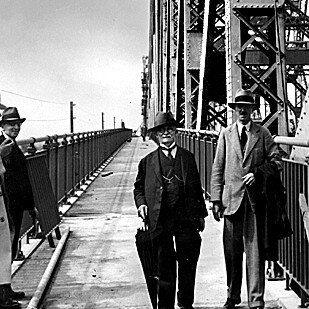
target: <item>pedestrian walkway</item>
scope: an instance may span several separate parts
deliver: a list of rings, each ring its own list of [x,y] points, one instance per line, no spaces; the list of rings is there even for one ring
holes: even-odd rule
[[[112,161],[92,183],[75,203],[66,213],[61,224],[61,231],[69,226],[71,232],[61,259],[41,308],[55,309],[74,308],[94,309],[105,308],[136,308],[151,309],[150,303],[142,271],[135,246],[135,236],[136,230],[141,223],[137,217],[132,192],[138,164],[141,158],[157,147],[150,141],[143,142],[141,138],[133,138],[131,142],[126,143]],[[225,272],[222,243],[222,222],[216,222],[210,213],[206,220],[206,227],[202,235],[202,241],[201,254],[197,271],[195,309],[221,309],[226,297]],[[32,296],[49,259],[55,249],[49,248],[46,240],[15,274],[12,285],[16,288],[24,289],[27,294],[27,298],[23,303],[23,308],[27,308],[27,304]],[[278,296],[276,288],[267,286],[266,299],[266,308],[279,308]],[[296,297],[291,303],[294,294],[283,290],[282,292],[291,293],[281,297],[291,302],[289,309],[296,309],[299,302]],[[245,283],[242,295],[243,302],[238,308],[246,308]]]

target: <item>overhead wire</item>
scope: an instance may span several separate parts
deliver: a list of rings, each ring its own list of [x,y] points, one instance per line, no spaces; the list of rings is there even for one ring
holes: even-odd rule
[[[14,92],[2,89],[0,91],[3,92],[17,96],[32,100],[33,100],[46,103],[62,105],[66,105],[69,103],[59,102],[58,102],[46,100],[36,98],[24,95]]]
[[[2,89],[0,89],[1,92],[4,92],[13,95],[28,99],[45,103],[63,105],[67,105],[68,103],[61,102],[57,102],[43,99],[36,98],[29,96],[28,96],[14,92]],[[30,119],[27,121],[40,122],[47,122],[62,121],[66,121],[70,118],[65,118],[67,119]],[[77,105],[75,105],[75,107],[86,113],[88,115],[92,115],[92,116],[96,117],[99,116],[92,113],[88,113],[90,112],[85,110],[84,109]],[[75,119],[77,120],[86,123],[99,123],[99,121],[86,121],[76,118]]]
[[[27,119],[27,121],[28,121],[41,122],[39,121],[46,122],[61,121],[67,121],[70,119],[68,118],[64,119],[41,119],[43,120],[35,119]]]

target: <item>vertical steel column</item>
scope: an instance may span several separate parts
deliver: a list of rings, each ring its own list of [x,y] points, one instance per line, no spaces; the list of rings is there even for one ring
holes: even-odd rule
[[[226,109],[223,105],[226,101],[225,45],[224,30],[225,23],[224,12],[225,14],[224,0],[205,0],[204,17],[203,36],[200,66],[199,85],[197,120],[196,130],[204,129],[209,130],[221,129],[216,127],[219,125],[226,126],[226,121],[225,117]]]
[[[175,84],[176,92],[176,119],[181,126],[181,127],[185,127],[185,95],[184,97],[185,78],[184,69],[185,71],[184,60],[185,47],[184,42],[184,0],[178,0],[178,6],[177,33],[176,66],[176,86]]]
[[[170,110],[175,116],[177,112],[177,99],[179,99],[177,95],[178,91],[177,90],[177,75],[178,71],[177,58],[178,32],[178,28],[179,16],[178,17],[179,0],[169,0],[169,24],[170,22],[169,30],[170,28],[169,36],[170,44],[169,42],[170,52],[170,80],[169,87],[170,95],[169,93],[170,106]]]
[[[184,58],[185,102],[185,113],[184,117],[185,121],[185,129],[196,128],[197,107],[198,103],[199,79],[199,73],[202,42],[204,10],[204,0],[186,0],[184,4]]]
[[[234,58],[235,54],[239,52],[241,44],[240,39],[240,21],[234,16],[232,12],[232,8],[233,0],[227,0],[225,3],[225,36],[226,46],[225,44],[226,52],[226,84],[227,102],[232,102],[233,99],[238,88],[242,87],[241,75],[241,71],[234,63]],[[231,109],[227,107],[227,122],[231,124],[232,120],[233,113]]]
[[[283,6],[284,1],[262,0],[258,1],[240,0],[232,0],[227,4],[226,11],[229,12],[226,24],[227,50],[227,101],[232,100],[236,91],[240,87],[250,89],[258,96],[262,98],[269,107],[269,111],[262,123],[274,133],[278,133],[281,135],[287,135],[287,113],[286,109],[287,101],[287,97],[285,75],[285,55],[284,32]],[[228,115],[228,122],[232,121],[231,112]]]
[[[169,98],[170,88],[169,86],[170,82],[170,24],[169,22],[170,8],[168,0],[163,0],[162,7],[162,52],[161,50],[162,56],[162,111],[170,110],[170,102]]]

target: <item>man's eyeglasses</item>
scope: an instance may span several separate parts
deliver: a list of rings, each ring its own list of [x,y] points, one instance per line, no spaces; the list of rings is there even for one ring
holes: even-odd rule
[[[160,127],[162,128],[158,128],[157,132],[161,134],[164,134],[166,132],[171,133],[175,131],[175,128],[173,127]]]

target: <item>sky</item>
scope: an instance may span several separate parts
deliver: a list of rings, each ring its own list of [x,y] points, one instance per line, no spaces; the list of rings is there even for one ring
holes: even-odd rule
[[[48,135],[70,133],[70,101],[74,102],[74,133],[102,129],[102,113],[104,113],[104,129],[120,128],[122,120],[127,128],[137,129],[142,121],[141,110],[141,73],[143,69],[142,57],[148,54],[148,41],[149,1],[143,0],[0,0],[0,83],[1,103],[7,106],[17,106],[20,116],[26,118],[26,122],[23,124],[19,138],[38,137]]]

